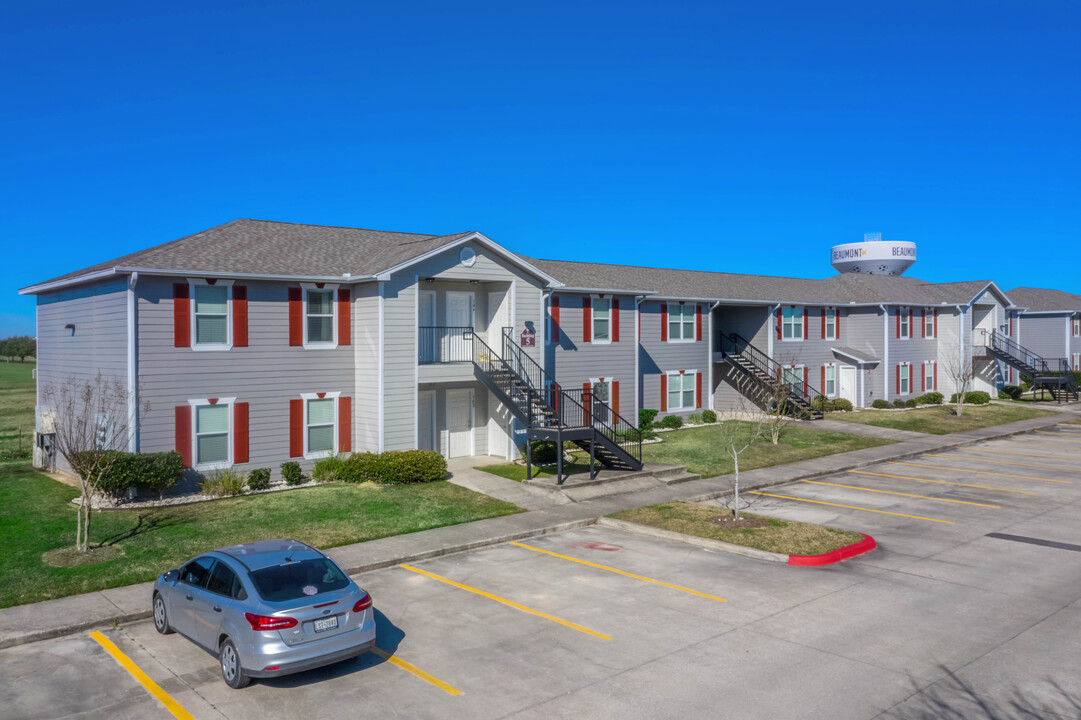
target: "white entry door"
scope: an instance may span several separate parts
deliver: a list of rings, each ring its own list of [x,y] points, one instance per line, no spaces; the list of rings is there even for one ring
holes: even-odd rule
[[[418,321],[419,331],[418,343],[419,359],[420,363],[431,363],[439,361],[439,350],[440,344],[439,331],[436,325],[435,299],[437,295],[432,291],[420,291],[419,296]]]
[[[417,414],[418,430],[418,449],[438,451],[435,428],[435,392],[430,390],[418,391],[418,410]]]
[[[472,360],[471,351],[464,328],[472,328],[474,324],[474,295],[470,292],[448,291],[446,295],[446,324],[448,328],[444,360],[454,362]]]
[[[447,421],[448,437],[447,454],[448,458],[474,455],[473,419],[473,389],[446,390],[447,406]]]
[[[857,402],[857,391],[856,386],[857,374],[855,366],[840,366],[839,396],[852,402],[853,406],[860,406]]]
[[[503,328],[510,325],[508,304],[506,300],[507,295],[506,291],[493,291],[488,293],[488,311],[487,342],[494,351],[501,356],[503,343]]]

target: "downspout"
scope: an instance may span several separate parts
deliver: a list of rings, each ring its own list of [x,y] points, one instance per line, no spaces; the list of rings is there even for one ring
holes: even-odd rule
[[[126,299],[127,303],[127,372],[129,400],[129,429],[128,452],[138,452],[139,444],[138,390],[137,353],[137,319],[135,315],[137,307],[135,290],[139,277],[138,271],[133,271],[129,277],[129,285]]]
[[[774,337],[777,330],[772,324],[776,318],[777,313],[782,307],[782,303],[778,303],[769,311],[769,315],[767,319],[767,326],[770,330],[767,334],[767,355],[772,359],[774,356]]]
[[[635,389],[635,409],[632,421],[637,423],[639,411],[644,398],[644,380],[640,374],[640,355],[641,351],[640,338],[640,305],[646,296],[635,296],[634,329],[634,342],[635,346],[634,367],[636,388]]]
[[[378,450],[381,454],[385,448],[385,385],[384,381],[385,371],[385,281],[379,281],[378,286],[378,399],[377,407],[378,427]]]
[[[889,314],[887,306],[880,304],[879,308],[883,311],[884,319],[883,327],[884,331],[883,340],[884,338],[883,357],[883,392],[885,401],[889,402],[889,377],[890,373],[889,358]]]
[[[957,305],[959,321],[959,363],[958,367],[959,373],[964,374],[966,370],[965,365],[965,354],[964,350],[965,342],[964,324],[965,306]],[[956,379],[954,389],[955,393],[960,393],[962,389],[956,387]]]
[[[714,334],[714,312],[721,302],[717,300],[710,308],[709,317],[707,358],[708,378],[708,395],[709,399],[708,406],[709,410],[714,410],[714,383],[713,378],[714,360],[713,356],[714,350],[714,344],[713,340]]]

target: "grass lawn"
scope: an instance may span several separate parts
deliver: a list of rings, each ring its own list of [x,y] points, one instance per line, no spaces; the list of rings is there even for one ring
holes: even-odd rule
[[[524,464],[509,463],[505,464],[479,466],[475,469],[485,471],[514,481],[521,482],[526,478],[526,468]],[[584,458],[584,462],[576,457],[575,462],[564,463],[564,474],[571,474],[588,473],[589,469],[588,456]],[[556,466],[547,467],[532,467],[532,478],[543,477],[554,477],[556,473]]]
[[[442,481],[420,485],[390,486],[339,484],[157,509],[101,511],[92,514],[91,543],[112,543],[121,549],[121,556],[95,564],[72,568],[53,567],[42,562],[42,553],[74,544],[76,515],[70,500],[78,495],[75,489],[34,472],[25,462],[0,463],[0,536],[5,556],[0,566],[0,608],[151,580],[158,574],[199,553],[231,544],[281,537],[295,538],[325,548],[520,512],[518,507]]]
[[[813,424],[792,424],[783,429],[778,445],[772,445],[768,438],[764,438],[740,455],[740,471],[781,464],[892,443],[893,441],[814,429]],[[643,461],[674,465],[687,465],[689,472],[701,474],[705,478],[727,474],[733,471],[731,459],[726,455],[718,437],[718,426],[706,426],[659,433],[662,443],[642,445]],[[520,481],[525,478],[525,466],[516,464],[481,466],[479,469],[514,480]],[[567,472],[588,472],[588,458],[576,457],[576,463],[567,466]],[[534,472],[534,477],[555,474],[554,468]]]
[[[864,410],[847,413],[830,413],[830,419],[931,434],[942,435],[1009,423],[1049,415],[1054,413],[1022,405],[992,404],[980,406],[965,405],[961,418],[954,415],[955,408],[951,405],[919,408],[902,411]]]
[[[730,511],[714,506],[682,502],[670,502],[613,513],[612,518],[767,551],[785,554],[812,555],[826,553],[863,540],[859,533],[806,523],[787,521],[741,512],[741,517],[760,527],[724,527],[708,520],[720,516],[730,516]]]
[[[0,362],[0,457],[14,457],[20,446],[20,427],[22,432],[21,443],[22,449],[28,453],[33,438],[34,426],[34,409],[36,393],[36,382],[32,376],[33,371],[36,367],[36,363]]]

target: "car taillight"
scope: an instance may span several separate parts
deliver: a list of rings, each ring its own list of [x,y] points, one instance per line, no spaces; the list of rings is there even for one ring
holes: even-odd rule
[[[353,608],[354,613],[360,612],[371,607],[372,605],[372,599],[369,593],[365,593],[355,604]]]
[[[252,629],[256,631],[265,631],[285,629],[293,627],[297,625],[297,620],[290,617],[263,616],[245,612],[245,617],[250,624]]]

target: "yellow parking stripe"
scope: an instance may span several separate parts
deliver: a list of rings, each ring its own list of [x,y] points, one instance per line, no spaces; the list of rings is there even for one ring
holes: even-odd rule
[[[856,486],[818,481],[808,480],[803,480],[804,483],[837,487],[863,491],[924,499],[970,505],[992,508],[1001,510],[1001,506],[929,496]],[[876,473],[862,473],[860,474],[879,475]]]
[[[846,505],[794,497],[757,491],[747,491],[751,494],[766,496],[824,505],[865,511],[874,513],[891,515],[903,517],[947,524],[955,524],[953,521],[943,520],[899,513],[877,510],[855,506]]]
[[[615,573],[628,577],[688,593],[694,595],[722,602],[727,602],[724,598],[711,595],[654,579],[620,570],[588,561],[564,555],[516,542],[510,542],[511,545],[532,550],[555,557]]]
[[[461,695],[462,691],[440,680],[396,656],[385,651],[378,647],[373,647],[371,651],[374,654],[395,665],[441,689],[451,695]]]
[[[1036,467],[1048,469],[1060,470],[1077,471],[1077,469],[1058,466],[1050,466],[1039,464],[994,460],[982,458],[956,457],[927,453],[925,452],[924,457],[936,457],[963,462],[979,462],[1026,467]],[[1060,480],[1048,480],[1053,482],[1072,483],[1072,481]]]
[[[97,642],[152,695],[163,704],[172,715],[180,720],[194,720],[192,715],[180,705],[129,658],[111,641],[98,631],[93,631],[88,634]]]
[[[964,450],[984,452],[1007,454],[1022,456],[1028,456],[1041,458],[1058,459],[1066,459],[1050,456],[1046,453],[1028,453],[1000,450],[977,448],[956,448],[959,450]]]
[[[929,466],[913,463],[894,461],[889,461],[889,464],[906,465],[920,468],[935,469],[972,474],[978,474],[1044,481],[1048,479],[1034,477],[974,470],[963,470],[941,466]],[[952,484],[976,488],[1023,494],[1036,494],[1035,491],[1029,491],[997,487],[919,478],[907,478],[927,482]],[[1049,480],[1053,482],[1067,482],[1069,481]]]
[[[612,640],[611,636],[606,635],[574,623],[525,606],[510,600],[495,595],[406,564],[401,564],[400,567],[450,585],[496,601],[523,612],[543,618],[604,640]]]

